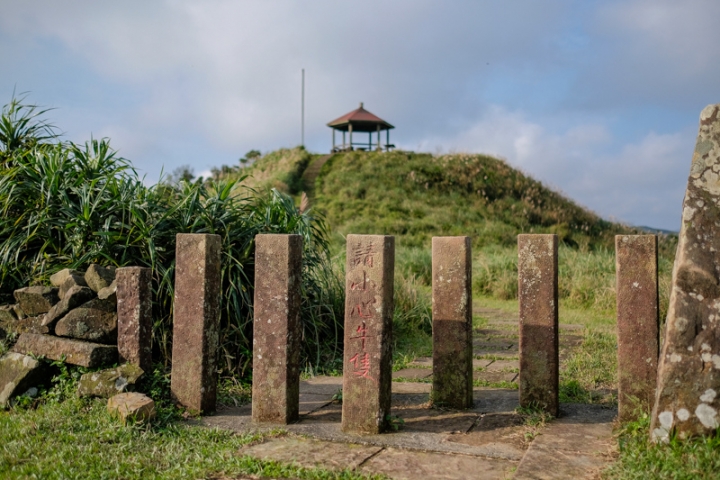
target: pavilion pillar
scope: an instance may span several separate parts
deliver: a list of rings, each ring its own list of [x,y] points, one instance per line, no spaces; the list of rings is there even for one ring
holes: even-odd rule
[[[346,146],[346,133],[347,132],[343,131],[343,140],[342,147],[343,145],[343,150],[345,150]]]
[[[352,125],[350,122],[348,126],[349,136],[349,148],[352,152],[352,134],[353,132]]]
[[[335,129],[333,128],[331,128],[332,132],[332,148],[331,153],[335,152]]]
[[[381,148],[381,131],[379,123],[377,126],[377,150],[379,151],[383,150]]]
[[[389,144],[390,146],[389,135],[390,129],[387,129],[386,132],[386,150],[389,151]]]

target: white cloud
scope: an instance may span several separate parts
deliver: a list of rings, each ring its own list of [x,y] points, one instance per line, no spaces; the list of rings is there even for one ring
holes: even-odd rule
[[[106,2],[40,0],[31,2],[5,2],[0,17],[0,61],[19,76],[2,75],[0,86],[8,92],[23,74],[32,79],[34,101],[60,107],[52,116],[59,126],[82,138],[106,136],[151,179],[186,163],[199,171],[234,162],[249,149],[271,150],[300,143],[300,68],[306,68],[306,143],[311,150],[329,150],[330,134],[325,123],[364,102],[367,108],[397,126],[391,140],[408,148],[480,151],[499,155],[604,215],[671,228],[678,216],[670,212],[682,194],[698,110],[720,97],[720,30],[714,25],[720,16],[720,3],[709,1],[634,0],[586,3],[563,0],[499,2],[485,1],[443,2],[428,0],[369,1],[360,3],[315,0],[311,2],[210,0],[200,3],[187,0]]]

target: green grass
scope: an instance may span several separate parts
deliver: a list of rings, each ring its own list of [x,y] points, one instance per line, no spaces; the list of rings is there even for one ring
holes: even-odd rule
[[[140,425],[123,426],[106,412],[106,400],[86,400],[71,398],[61,403],[53,402],[40,406],[35,410],[17,410],[0,413],[0,477],[5,479],[22,478],[67,479],[71,478],[116,479],[182,479],[213,478],[249,474],[277,478],[328,479],[353,479],[382,478],[362,475],[349,471],[332,472],[324,469],[308,469],[286,464],[256,459],[239,454],[240,447],[283,433],[237,435],[224,431],[191,425],[183,421],[146,426]]]
[[[515,245],[517,233],[557,233],[563,242],[577,246],[611,245],[613,234],[630,230],[620,225],[605,221],[498,159],[488,156],[463,154],[438,156],[400,151],[390,153],[356,152],[335,155],[324,166],[316,182],[315,189],[318,207],[326,213],[329,223],[340,233],[379,233],[395,235],[399,246],[427,247],[432,235],[470,235],[476,248],[488,245]]]
[[[150,424],[130,424],[126,426],[107,412],[107,399],[78,398],[75,393],[79,376],[87,370],[53,361],[57,374],[51,387],[42,389],[38,398],[17,397],[11,410],[0,412],[0,478],[42,478],[54,479],[85,478],[162,479],[229,478],[242,474],[279,478],[323,479],[342,479],[355,480],[384,477],[362,475],[346,470],[333,472],[320,468],[305,468],[243,456],[239,449],[243,446],[262,441],[267,438],[286,434],[281,430],[260,434],[238,434],[200,426],[193,419],[183,420],[183,411],[172,404],[169,389],[169,374],[159,364],[152,374],[142,378],[136,387],[155,399],[158,415]],[[221,404],[238,405],[249,401],[249,386],[226,378],[220,381],[218,399]]]
[[[650,417],[646,414],[637,421],[624,425],[618,433],[618,461],[603,472],[603,477],[609,479],[670,479],[674,480],[717,479],[720,468],[720,432],[713,436],[682,440],[673,437],[669,443],[655,444],[649,440]]]

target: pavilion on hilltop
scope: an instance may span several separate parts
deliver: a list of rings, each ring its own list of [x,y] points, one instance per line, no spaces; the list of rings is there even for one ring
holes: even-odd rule
[[[395,127],[366,110],[361,102],[359,108],[348,113],[326,124],[332,129],[332,152],[359,150],[389,150],[395,147],[390,141],[389,131]],[[368,142],[353,142],[353,132],[368,132]],[[335,131],[342,131],[342,144],[336,143]],[[385,144],[381,144],[381,132],[386,131],[386,140]],[[373,133],[376,133],[375,142],[373,144]]]

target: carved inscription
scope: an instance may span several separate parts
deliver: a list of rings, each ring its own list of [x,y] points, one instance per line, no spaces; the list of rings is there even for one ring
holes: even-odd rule
[[[380,236],[348,235],[346,271],[346,289],[343,406],[343,431],[354,433],[379,433],[386,428],[386,420],[390,407],[391,356],[390,347],[394,258],[394,243],[392,237]]]
[[[368,333],[368,328],[365,319],[373,318],[374,311],[376,283],[368,280],[368,273],[366,269],[371,269],[376,264],[374,257],[376,252],[372,241],[366,245],[357,244],[352,251],[351,262],[353,266],[362,268],[362,280],[351,282],[350,289],[356,292],[364,292],[370,298],[357,300],[349,315],[363,319],[355,330],[356,335],[350,338],[359,341],[360,350],[355,353],[349,360],[353,366],[353,374],[360,377],[377,382],[370,374],[371,366],[371,359],[369,354],[366,350],[366,341]],[[354,349],[359,345],[355,342]]]

